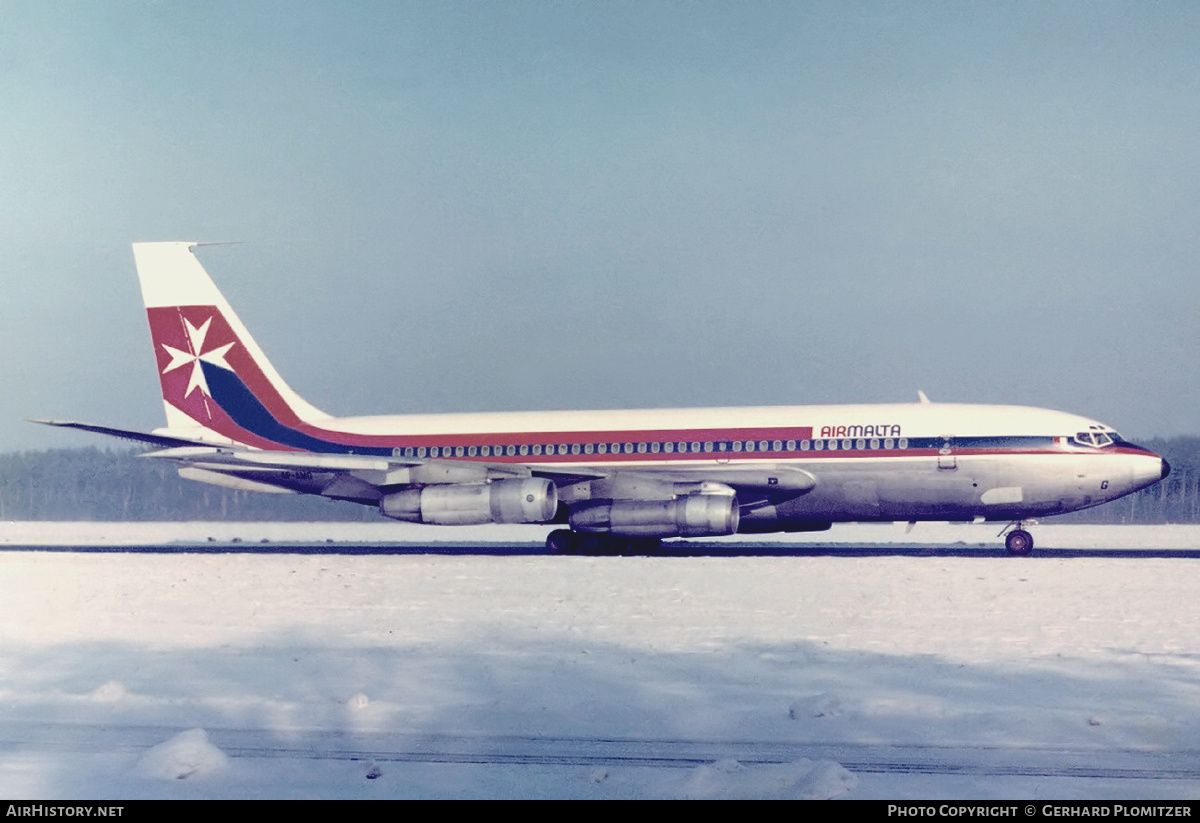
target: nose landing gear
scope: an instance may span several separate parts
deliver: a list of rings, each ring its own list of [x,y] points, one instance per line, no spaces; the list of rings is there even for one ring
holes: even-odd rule
[[[1004,535],[1006,531],[1005,546],[1007,551],[1014,556],[1028,556],[1032,551],[1034,543],[1032,536],[1025,528],[1023,521],[1016,521],[1005,528],[1000,534]]]

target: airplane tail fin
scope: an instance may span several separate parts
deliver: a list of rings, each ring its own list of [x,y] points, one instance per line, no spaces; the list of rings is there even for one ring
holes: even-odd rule
[[[216,287],[192,251],[197,243],[185,242],[133,243],[133,250],[155,351],[169,431],[208,441],[230,442],[268,449],[303,449],[305,444],[296,440],[299,430],[329,417],[298,396],[281,378]]]

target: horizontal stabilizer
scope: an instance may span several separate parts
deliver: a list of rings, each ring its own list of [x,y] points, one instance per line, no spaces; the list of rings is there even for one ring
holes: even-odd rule
[[[63,421],[32,419],[29,422],[58,427],[76,429],[167,448],[174,447],[197,446],[212,446],[213,444],[200,441],[129,430],[101,426],[70,421]]]

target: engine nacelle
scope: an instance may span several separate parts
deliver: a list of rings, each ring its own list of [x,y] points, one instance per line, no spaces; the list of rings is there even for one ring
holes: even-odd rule
[[[758,534],[784,532],[788,533],[825,531],[830,529],[832,524],[830,520],[815,519],[810,516],[780,515],[775,506],[764,506],[749,511],[741,517],[738,528],[739,534]]]
[[[498,480],[488,483],[435,485],[388,494],[380,502],[380,511],[384,516],[404,521],[438,525],[475,525],[489,523],[536,523],[552,520],[557,510],[557,489],[551,481],[540,478]]]
[[[572,507],[569,523],[572,530],[585,533],[601,533],[631,537],[716,536],[731,535],[737,531],[739,520],[739,509],[736,496],[723,494],[691,494],[668,500],[599,500],[578,504]]]

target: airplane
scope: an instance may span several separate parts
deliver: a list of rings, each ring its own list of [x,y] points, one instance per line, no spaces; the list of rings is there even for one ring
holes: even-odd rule
[[[1160,482],[1171,470],[1163,457],[1123,439],[1113,428],[1082,416],[1036,408],[931,402],[920,392],[917,402],[900,404],[447,414],[334,418],[306,402],[281,378],[195,257],[196,242],[149,242],[132,244],[159,373],[167,426],[148,433],[68,421],[33,421],[131,439],[155,447],[146,456],[173,462],[182,477],[241,490],[309,494],[376,507],[387,519],[437,525],[504,523],[558,526],[546,538],[547,549],[561,553],[618,554],[654,552],[662,539],[823,531],[840,522],[1004,521],[1005,548],[1013,555],[1029,555],[1034,545],[1025,521],[1100,505]]]

